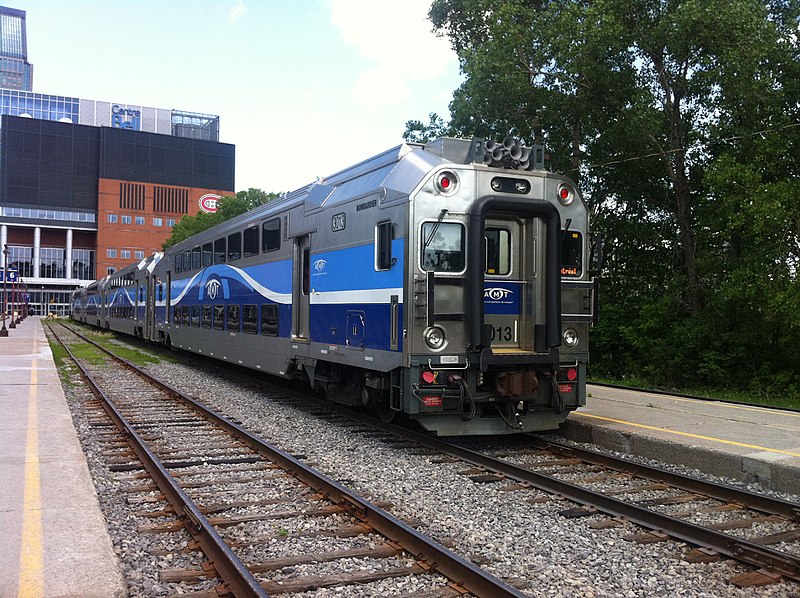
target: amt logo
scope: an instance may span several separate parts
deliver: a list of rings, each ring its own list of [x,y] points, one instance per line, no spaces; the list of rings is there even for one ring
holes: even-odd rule
[[[503,288],[495,287],[497,288],[489,288],[485,289],[484,294],[484,298],[496,301],[506,299],[513,291]]]
[[[221,285],[220,281],[216,279],[212,279],[207,282],[205,286],[207,295],[211,301],[215,299],[220,289]]]
[[[321,273],[325,271],[327,266],[327,261],[323,259],[319,259],[321,260],[316,260],[313,265],[314,269],[317,273]]]

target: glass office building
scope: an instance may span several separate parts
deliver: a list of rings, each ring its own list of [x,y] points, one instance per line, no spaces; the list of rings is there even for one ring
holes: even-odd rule
[[[32,87],[33,66],[28,62],[27,51],[26,24],[26,12],[19,10],[0,6],[0,87],[31,91]]]

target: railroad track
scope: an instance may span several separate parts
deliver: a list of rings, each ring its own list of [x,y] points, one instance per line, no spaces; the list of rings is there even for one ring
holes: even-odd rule
[[[536,503],[559,499],[571,499],[577,506],[562,510],[564,517],[580,517],[604,513],[609,517],[597,517],[592,528],[614,527],[628,520],[645,529],[629,537],[632,541],[646,543],[677,539],[696,547],[686,555],[687,560],[708,561],[728,557],[757,568],[730,580],[741,587],[777,582],[783,578],[800,581],[800,505],[643,465],[603,454],[529,436],[525,447],[495,451],[491,454],[477,452],[407,429],[385,424],[364,415],[279,386],[283,402],[349,426],[352,432],[379,439],[400,450],[425,448],[432,462],[463,464],[462,473],[477,484],[496,484],[499,490],[521,493],[521,499]],[[248,375],[238,374],[247,386],[263,389],[272,385]],[[230,377],[230,370],[225,370],[223,375]]]
[[[177,390],[165,385],[66,325],[50,328],[52,334],[65,348],[119,433],[107,431],[105,440],[113,472],[128,472],[132,485],[127,489],[149,507],[143,512],[155,522],[143,531],[162,533],[186,530],[194,540],[188,547],[200,549],[207,559],[201,567],[161,571],[163,581],[188,581],[215,580],[214,587],[188,594],[196,598],[230,595],[242,597],[298,593],[316,589],[370,583],[393,578],[421,580],[414,593],[421,591],[430,596],[523,596],[519,591],[450,551],[381,508],[303,463],[301,459],[278,449]],[[259,554],[258,546],[288,535],[287,528],[302,529],[308,520],[315,520],[308,533],[303,533],[303,553],[243,562],[237,553]],[[90,343],[98,353],[78,358],[69,345]],[[360,559],[368,564],[359,571],[337,570],[337,563]],[[295,572],[312,563],[325,572],[301,576]],[[265,533],[264,525],[278,528],[275,533]],[[94,417],[95,426],[105,425],[98,415]],[[331,538],[335,538],[336,549],[330,550]],[[148,479],[141,479],[143,467]]]
[[[709,562],[727,557],[758,568],[730,579],[735,586],[746,587],[779,582],[783,578],[800,582],[800,504],[776,499],[730,486],[676,473],[598,452],[544,439],[531,434],[526,436],[527,446],[521,449],[505,450],[492,454],[476,451],[332,405],[317,403],[318,412],[329,410],[370,426],[372,436],[380,429],[394,445],[401,438],[406,448],[412,443],[441,455],[430,459],[445,463],[459,462],[468,467],[460,472],[478,483],[497,483],[502,491],[527,493],[541,491],[527,499],[532,503],[567,499],[578,506],[562,510],[562,515],[571,519],[603,513],[610,516],[591,525],[598,529],[618,526],[627,520],[646,529],[626,539],[646,544],[676,539],[695,546],[684,558],[692,562]],[[312,397],[288,399],[300,406]]]

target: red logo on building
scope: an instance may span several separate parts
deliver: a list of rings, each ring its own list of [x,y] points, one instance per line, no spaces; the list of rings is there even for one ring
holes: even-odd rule
[[[213,213],[217,211],[218,202],[223,198],[216,194],[206,194],[199,198],[198,204],[201,210],[207,213]]]

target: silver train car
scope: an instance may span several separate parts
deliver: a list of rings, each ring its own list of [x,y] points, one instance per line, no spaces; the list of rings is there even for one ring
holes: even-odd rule
[[[512,138],[499,145],[490,141],[443,138],[427,144],[404,144],[288,194],[131,265],[75,293],[71,316],[77,320],[286,378],[301,378],[336,402],[372,408],[386,422],[405,416],[436,435],[499,435],[558,428],[570,412],[585,403],[589,329],[596,317],[597,287],[589,272],[589,225],[587,208],[571,180],[545,171],[540,148],[523,148]]]

